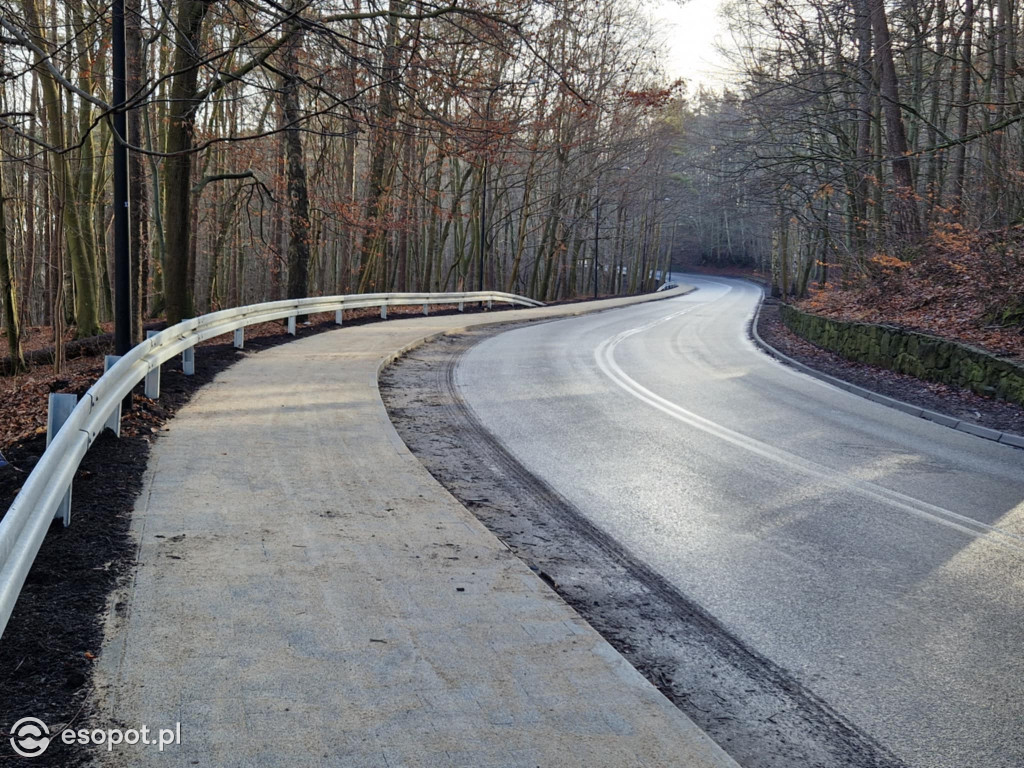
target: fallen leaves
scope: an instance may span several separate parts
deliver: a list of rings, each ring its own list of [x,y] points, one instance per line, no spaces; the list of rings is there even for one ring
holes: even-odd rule
[[[60,378],[55,377],[51,367],[36,367],[23,374],[13,377],[0,377],[0,448],[5,448],[17,442],[46,432],[46,424],[48,396],[51,392],[83,394],[102,372],[102,360],[98,357],[69,360]]]
[[[812,288],[809,297],[797,303],[802,309],[843,320],[893,324],[981,347],[994,354],[1024,360],[1024,264],[1018,256],[1024,237],[1020,231],[986,233],[966,229],[957,223],[933,231],[922,254],[909,262],[879,253],[872,257],[870,276],[845,287],[830,284],[822,288]]]

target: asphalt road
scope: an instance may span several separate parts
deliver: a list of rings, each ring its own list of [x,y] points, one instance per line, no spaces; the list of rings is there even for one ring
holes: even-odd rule
[[[873,404],[789,369],[756,350],[745,333],[759,290],[745,281],[687,277],[699,290],[685,297],[507,331],[477,344],[461,361],[455,374],[459,390],[483,425],[529,470],[555,488],[596,524],[724,624],[740,641],[774,661],[855,725],[915,768],[1016,768],[1024,764],[1024,453]]]

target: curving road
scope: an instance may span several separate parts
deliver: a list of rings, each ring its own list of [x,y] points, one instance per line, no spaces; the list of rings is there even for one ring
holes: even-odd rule
[[[586,516],[723,623],[738,640],[771,659],[861,729],[915,768],[1017,768],[1024,763],[1024,451],[992,443],[877,405],[795,372],[757,351],[745,334],[760,291],[745,281],[690,277],[698,291],[680,298],[507,331],[482,342],[466,353],[455,374],[460,392],[487,430],[529,470],[555,488]]]

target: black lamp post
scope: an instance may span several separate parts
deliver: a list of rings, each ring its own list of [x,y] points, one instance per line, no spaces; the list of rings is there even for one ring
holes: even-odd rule
[[[479,226],[480,232],[479,241],[479,291],[484,291],[484,278],[486,243],[486,215],[487,195],[488,161],[485,151],[482,168],[482,189],[480,209],[480,222]],[[489,132],[491,116],[491,106],[494,95],[503,84],[499,82],[490,89],[486,105],[485,120]]]
[[[598,272],[599,244],[600,212],[600,188],[601,178],[603,171],[598,172],[595,200],[595,217],[594,240],[594,247],[593,286],[593,297],[596,301],[599,293]]]
[[[113,236],[115,271],[115,298],[114,307],[115,329],[115,351],[117,355],[125,355],[132,348],[130,242],[128,171],[127,123],[125,108],[126,100],[126,65],[124,0],[112,0],[112,77],[113,113],[112,118],[114,139],[113,144]]]

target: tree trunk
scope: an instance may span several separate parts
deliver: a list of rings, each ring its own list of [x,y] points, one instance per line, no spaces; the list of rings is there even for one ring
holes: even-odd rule
[[[287,156],[287,182],[290,205],[290,234],[288,248],[288,298],[305,298],[308,294],[310,246],[310,228],[307,177],[299,122],[301,118],[297,53],[301,43],[301,32],[295,31],[285,50],[284,76],[282,104],[284,121],[286,126]]]
[[[872,169],[872,152],[871,137],[873,89],[871,65],[871,48],[872,44],[870,12],[866,0],[857,3],[857,17],[858,70],[859,82],[856,147],[857,169],[857,185],[854,196],[854,219],[855,245],[857,254],[862,257],[867,256],[868,248],[868,200],[870,196]]]
[[[169,102],[165,144],[164,179],[165,268],[164,279],[165,308],[169,325],[193,315],[192,293],[188,273],[191,236],[191,178],[193,139],[196,112],[200,104],[197,87],[200,58],[198,54],[203,22],[210,5],[209,0],[179,0],[175,39],[174,72],[169,91]]]
[[[969,121],[973,60],[973,32],[975,9],[973,0],[966,0],[961,61],[958,136],[962,143],[957,145],[954,176],[954,210],[962,219],[962,211],[966,161],[966,143],[963,143],[967,135]]]
[[[902,116],[899,89],[892,51],[892,43],[883,0],[867,0],[870,8],[876,58],[879,69],[880,81],[879,85],[885,117],[887,146],[891,161],[895,189],[891,211],[895,234],[900,245],[915,245],[920,237],[920,227],[905,128]]]
[[[390,193],[387,182],[388,169],[392,162],[393,148],[392,132],[398,96],[399,14],[405,12],[406,0],[390,0],[386,44],[383,56],[380,91],[372,140],[368,196],[366,210],[368,230],[363,239],[359,271],[359,291],[364,292],[372,289],[385,290],[386,267],[384,263],[387,233],[387,217]]]
[[[13,375],[25,370],[25,360],[22,352],[16,283],[8,251],[8,236],[6,224],[3,163],[0,161],[0,299],[3,303],[4,321],[10,361],[9,370]]]
[[[149,273],[149,190],[146,175],[146,163],[142,157],[137,157],[129,165],[130,226],[132,298],[132,318],[133,344],[143,341],[143,321],[147,311],[147,300]],[[139,0],[126,0],[125,19],[127,62],[126,73],[126,89],[129,100],[141,87],[144,69],[141,23],[141,9]],[[131,146],[142,147],[145,141],[140,110],[136,108],[127,113],[128,141]]]

